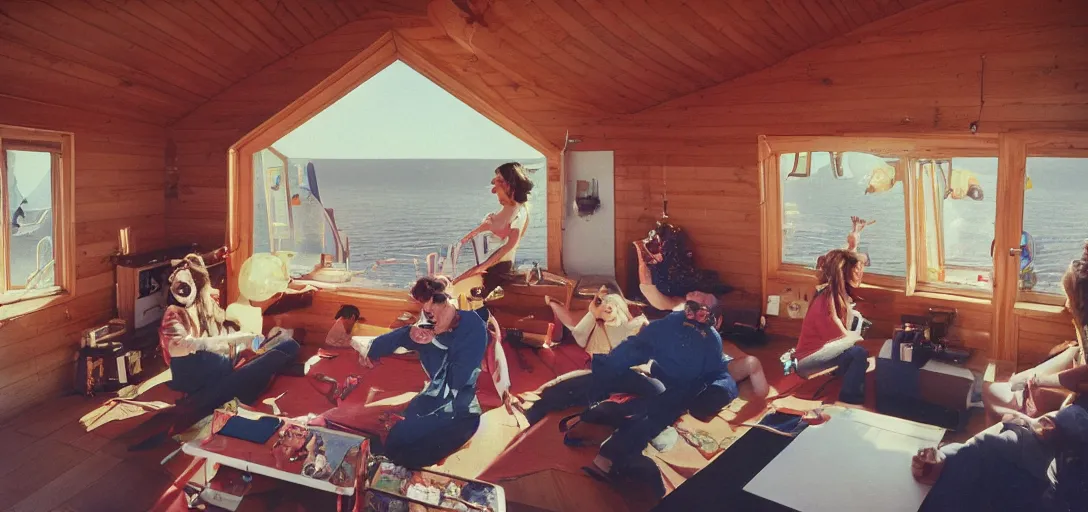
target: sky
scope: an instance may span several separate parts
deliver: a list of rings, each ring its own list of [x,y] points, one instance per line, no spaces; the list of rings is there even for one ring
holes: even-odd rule
[[[403,63],[397,61],[368,80],[307,122],[275,143],[274,147],[291,158],[387,159],[506,159],[525,160],[543,158],[541,154]]]

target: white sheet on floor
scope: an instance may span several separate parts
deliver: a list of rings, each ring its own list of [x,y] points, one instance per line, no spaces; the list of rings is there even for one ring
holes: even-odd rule
[[[917,483],[910,472],[911,457],[921,448],[937,446],[944,434],[944,429],[855,409],[831,411],[833,419],[822,425],[808,427],[744,487],[745,491],[802,512],[845,511],[917,511],[929,490],[929,486]]]

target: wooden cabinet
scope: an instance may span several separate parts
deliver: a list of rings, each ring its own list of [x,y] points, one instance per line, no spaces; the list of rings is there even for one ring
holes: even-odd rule
[[[220,290],[220,302],[226,297],[225,285],[226,277],[225,253],[222,249],[203,254],[196,246],[185,246],[157,252],[123,256],[117,259],[116,268],[116,291],[118,316],[125,321],[131,331],[157,327],[169,302],[168,279],[172,271],[171,260],[180,259],[187,254],[195,252],[202,254],[212,279],[212,285]]]

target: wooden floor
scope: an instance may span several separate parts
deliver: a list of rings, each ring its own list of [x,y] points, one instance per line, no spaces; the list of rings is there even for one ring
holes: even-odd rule
[[[0,425],[0,510],[27,511],[146,511],[151,507],[180,471],[176,459],[170,468],[159,465],[162,457],[176,446],[171,443],[161,449],[148,452],[128,452],[127,447],[133,440],[107,437],[97,432],[85,432],[78,422],[79,418],[99,405],[105,399],[68,396],[39,405]],[[508,510],[528,512],[574,510],[609,510],[638,512],[647,509],[647,504],[627,502],[618,491],[588,477],[555,470],[545,470],[502,484],[508,494]],[[330,495],[315,491],[309,493],[300,488],[284,490],[252,501],[257,510],[336,510]],[[965,431],[948,433],[946,441],[961,441],[986,427],[982,412],[975,410]],[[750,352],[765,361],[778,347],[773,344]]]
[[[125,444],[83,430],[77,419],[97,406],[100,401],[79,396],[68,396],[37,406],[0,426],[0,509],[14,511],[147,511],[173,479],[150,453],[129,453]]]

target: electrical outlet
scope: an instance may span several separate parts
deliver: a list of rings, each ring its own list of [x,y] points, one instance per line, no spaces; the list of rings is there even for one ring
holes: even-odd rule
[[[767,297],[766,314],[770,316],[779,316],[780,312],[781,296],[777,295],[772,295]]]

